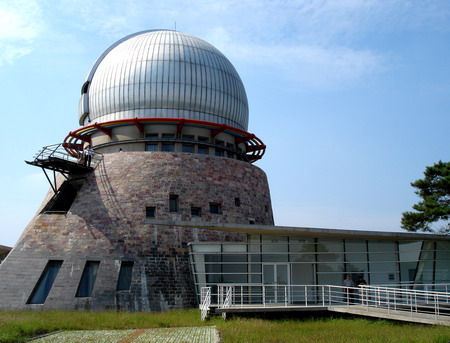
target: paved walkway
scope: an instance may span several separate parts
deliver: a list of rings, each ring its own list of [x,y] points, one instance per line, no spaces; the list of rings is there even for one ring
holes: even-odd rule
[[[79,343],[83,342],[110,343],[142,343],[146,342],[157,343],[218,343],[219,339],[218,332],[214,326],[206,326],[202,327],[163,328],[128,330],[108,330],[86,331],[63,331],[48,335],[44,337],[33,340],[33,343]]]
[[[376,317],[376,318],[409,322],[426,324],[450,326],[450,316],[446,315],[438,315],[415,312],[395,310],[390,310],[383,308],[368,307],[363,306],[353,305],[351,306],[330,306],[329,310],[337,312],[353,314],[363,316]]]

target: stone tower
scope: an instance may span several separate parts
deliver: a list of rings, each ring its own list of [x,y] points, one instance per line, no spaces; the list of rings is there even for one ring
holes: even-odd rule
[[[246,94],[241,79],[228,59],[209,43],[187,34],[166,30],[151,30],[130,35],[120,40],[107,49],[94,65],[82,87],[79,111],[80,128],[69,133],[61,146],[64,150],[63,157],[42,153],[41,158],[29,163],[60,173],[36,215],[28,225],[14,248],[0,267],[0,309],[75,309],[148,311],[192,307],[197,301],[190,267],[187,246],[190,242],[215,241],[246,241],[247,234],[220,230],[222,224],[274,224],[268,184],[264,172],[251,164],[264,154],[265,146],[256,136],[248,132],[248,107]],[[91,167],[77,164],[76,159],[88,145],[95,151]]]

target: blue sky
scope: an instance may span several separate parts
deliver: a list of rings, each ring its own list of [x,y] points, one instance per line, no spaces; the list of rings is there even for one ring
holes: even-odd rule
[[[425,167],[440,160],[449,161],[450,124],[450,1],[381,1],[374,0],[298,1],[231,1],[59,0],[0,0],[0,93],[3,129],[0,136],[2,156],[0,206],[0,244],[13,246],[35,213],[49,187],[42,170],[25,164],[43,146],[61,142],[68,132],[78,128],[77,109],[81,86],[92,65],[105,49],[124,36],[137,31],[157,28],[176,29],[204,39],[222,51],[235,66],[245,84],[250,106],[250,131],[260,137],[268,147],[264,158],[256,164],[268,174],[276,225],[355,229],[400,231],[401,212],[409,210],[418,199],[409,183],[422,177]]]

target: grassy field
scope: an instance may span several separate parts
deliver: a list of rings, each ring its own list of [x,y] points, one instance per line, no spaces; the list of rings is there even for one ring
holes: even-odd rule
[[[0,312],[0,342],[22,342],[34,336],[54,331],[63,330],[133,329],[157,327],[174,327],[215,325],[219,331],[222,343],[240,343],[265,342],[269,343],[310,342],[318,343],[361,342],[367,343],[384,342],[421,342],[446,343],[450,341],[450,327],[390,323],[386,321],[372,321],[361,319],[328,318],[310,319],[301,318],[281,319],[235,318],[224,321],[219,317],[205,322],[200,321],[199,310],[183,310],[158,313],[128,313],[106,312],[62,312],[58,311],[44,312],[20,312],[8,311]]]

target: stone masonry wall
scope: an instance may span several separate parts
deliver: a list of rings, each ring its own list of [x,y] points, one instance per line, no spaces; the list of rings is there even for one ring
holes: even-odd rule
[[[67,214],[39,214],[32,219],[14,248],[0,267],[0,309],[54,309],[155,311],[195,306],[195,292],[189,264],[187,246],[188,242],[209,241],[246,241],[246,234],[213,230],[159,225],[164,221],[179,221],[248,224],[251,219],[257,224],[273,224],[269,190],[265,174],[260,169],[245,162],[212,156],[184,153],[144,152],[106,154],[104,160],[88,177]],[[27,300],[49,260],[61,260],[63,263],[45,303],[38,305],[26,305]],[[75,296],[86,261],[100,261],[99,269],[91,298],[82,298]],[[121,261],[134,261],[130,291],[116,291],[118,277]],[[179,211],[174,213],[169,211],[169,198],[171,194],[178,195]],[[209,214],[210,201],[221,205],[221,214]],[[145,207],[156,207],[155,224],[146,215]],[[201,217],[191,217],[191,206],[201,207]],[[42,205],[44,207],[50,193]]]

